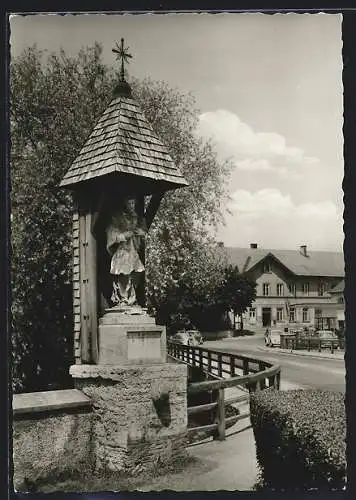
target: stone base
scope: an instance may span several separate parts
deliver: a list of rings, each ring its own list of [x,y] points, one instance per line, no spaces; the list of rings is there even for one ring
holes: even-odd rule
[[[93,438],[92,440],[95,466],[95,471],[122,471],[126,473],[134,473],[138,470],[150,470],[158,464],[170,462],[176,455],[185,453],[187,424],[187,366],[182,364],[165,363],[158,365],[108,366],[92,365],[75,365],[70,368],[70,373],[74,379],[76,388],[82,391],[91,398],[94,410]]]
[[[138,313],[133,309],[126,310],[120,309],[108,309],[99,322],[99,365],[120,365],[164,363],[166,359],[166,332],[165,327],[156,325],[155,319],[149,316],[142,310]]]

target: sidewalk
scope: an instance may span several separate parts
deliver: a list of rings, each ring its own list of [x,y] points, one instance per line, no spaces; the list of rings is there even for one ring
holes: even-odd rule
[[[258,468],[256,456],[255,441],[250,419],[246,418],[238,422],[226,431],[226,441],[214,441],[210,437],[199,443],[192,444],[187,447],[188,455],[194,459],[185,470],[153,478],[149,483],[141,484],[138,490],[143,492],[168,490],[179,491],[216,491],[221,490],[236,491],[253,491],[258,479]],[[281,378],[281,390],[299,389],[304,387],[285,380]],[[233,397],[240,390],[236,388],[226,389],[226,399]],[[249,410],[249,402],[237,404],[242,414]]]
[[[316,351],[298,350],[283,349],[275,347],[271,348],[270,347],[260,346],[258,349],[262,351],[273,353],[274,352],[296,355],[297,356],[307,356],[317,358],[335,359],[339,359],[344,360],[345,351],[335,350],[333,354],[329,351],[320,352]]]
[[[167,490],[180,491],[207,491],[230,490],[251,491],[258,480],[258,470],[253,431],[250,425],[249,419],[244,419],[236,424],[227,431],[226,441],[215,441],[211,438],[198,444],[190,445],[187,449],[189,454],[194,460],[185,470],[160,477],[153,478],[150,482],[140,486],[137,490],[142,492]]]

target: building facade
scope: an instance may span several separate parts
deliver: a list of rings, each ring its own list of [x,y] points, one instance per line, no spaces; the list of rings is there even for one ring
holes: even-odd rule
[[[249,249],[226,247],[229,263],[238,266],[240,272],[244,272],[257,283],[257,296],[255,301],[244,316],[244,323],[246,327],[251,326],[283,328],[291,324],[321,328],[338,328],[343,315],[343,305],[340,298],[343,294],[344,262],[343,254],[335,252],[309,252],[305,244],[297,250],[271,250],[259,249],[257,244],[251,244]]]

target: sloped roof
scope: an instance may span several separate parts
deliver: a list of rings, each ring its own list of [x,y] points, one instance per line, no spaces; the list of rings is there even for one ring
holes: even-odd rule
[[[171,184],[171,188],[189,185],[175,165],[166,148],[155,134],[151,126],[142,113],[137,102],[128,94],[115,96],[97,123],[89,137],[61,182],[60,186],[71,186],[98,177],[114,173],[130,174]]]
[[[299,250],[289,250],[259,249],[227,247],[226,248],[230,264],[237,265],[241,272],[249,271],[259,262],[264,259],[267,255],[271,254],[295,275],[306,276],[344,277],[344,258],[342,252],[312,251],[308,251],[308,257],[304,256]]]
[[[340,281],[335,287],[330,290],[329,289],[329,293],[343,293],[344,291],[345,282],[344,279]]]

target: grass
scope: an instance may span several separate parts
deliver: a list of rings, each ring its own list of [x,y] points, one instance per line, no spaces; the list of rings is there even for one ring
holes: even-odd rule
[[[135,469],[131,476],[118,472],[100,472],[100,474],[86,473],[88,474],[76,474],[75,476],[58,478],[58,480],[53,479],[49,481],[42,480],[33,491],[40,493],[67,492],[91,492],[114,491],[135,491],[142,485],[151,481],[156,480],[156,482],[164,484],[170,475],[180,473],[197,464],[198,459],[187,454],[175,457],[169,464],[163,464],[157,463],[153,469],[149,470],[144,470],[144,465]]]

